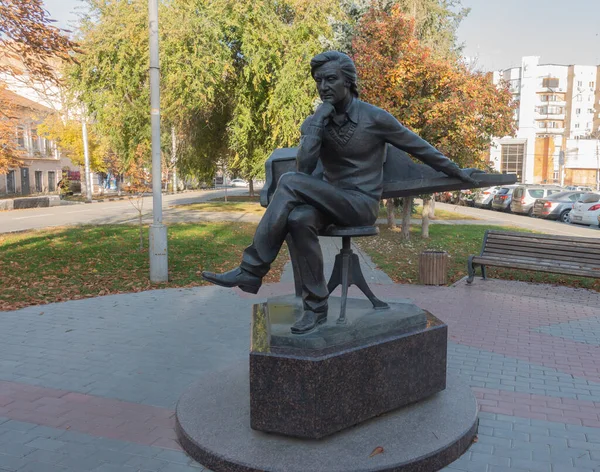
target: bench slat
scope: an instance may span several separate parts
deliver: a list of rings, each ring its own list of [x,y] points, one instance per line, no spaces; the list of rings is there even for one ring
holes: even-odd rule
[[[578,253],[590,255],[592,257],[597,256],[600,260],[600,247],[570,246],[551,244],[544,244],[535,241],[521,240],[505,240],[492,238],[486,241],[486,247],[493,244],[496,247],[504,246],[509,247],[536,248],[546,248],[554,251],[567,253]]]
[[[552,235],[536,233],[529,233],[517,232],[494,230],[488,230],[487,232],[489,237],[493,235],[498,235],[502,237],[507,237],[511,236],[524,237],[522,236],[535,238],[539,240],[545,240],[564,241],[569,242],[573,241],[586,242],[596,244],[600,244],[600,240],[598,238],[578,237]]]
[[[570,267],[583,268],[587,270],[593,270],[600,271],[600,266],[596,264],[591,264],[579,261],[558,260],[539,257],[531,257],[524,255],[492,254],[494,253],[483,256],[477,256],[475,257],[501,261],[510,261],[548,265],[553,265],[559,267]]]
[[[584,276],[596,278],[600,278],[600,270],[596,271],[550,265],[536,264],[531,264],[504,259],[494,259],[476,256],[478,257],[473,258],[473,262],[480,264],[519,269],[532,270],[537,270],[547,272]]]
[[[483,256],[490,254],[499,254],[522,255],[529,257],[537,257],[545,259],[568,260],[584,262],[590,264],[594,264],[600,267],[600,258],[595,255],[589,255],[575,254],[567,252],[561,252],[550,250],[545,250],[543,247],[533,248],[513,247],[497,246],[492,244],[487,246],[483,254]]]
[[[600,241],[591,239],[584,241],[566,241],[550,240],[542,238],[538,238],[537,235],[528,237],[526,236],[506,236],[506,237],[496,234],[492,235],[488,235],[487,242],[493,241],[514,242],[523,242],[540,244],[545,246],[550,245],[567,248],[585,248],[593,250],[600,250]]]

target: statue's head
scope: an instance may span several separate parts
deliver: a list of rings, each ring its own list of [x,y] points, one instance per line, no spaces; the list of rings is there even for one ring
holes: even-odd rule
[[[328,51],[317,55],[312,59],[310,64],[312,77],[317,80],[316,73],[322,71],[326,68],[329,70],[337,70],[343,77],[345,86],[350,94],[358,98],[357,78],[357,74],[355,66],[351,58],[345,54],[337,51]]]

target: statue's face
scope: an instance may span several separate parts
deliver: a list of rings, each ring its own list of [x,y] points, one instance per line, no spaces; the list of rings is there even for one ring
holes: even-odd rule
[[[326,63],[315,70],[314,77],[317,87],[319,95],[322,101],[327,101],[335,105],[341,103],[349,97],[350,93],[350,85],[342,73],[338,64],[332,61]]]

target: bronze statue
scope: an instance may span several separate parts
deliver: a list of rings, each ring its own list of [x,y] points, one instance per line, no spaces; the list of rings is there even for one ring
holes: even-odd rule
[[[292,333],[305,334],[327,320],[328,292],[323,270],[323,258],[318,239],[319,231],[332,224],[340,226],[366,226],[375,224],[383,188],[383,168],[387,144],[391,145],[411,154],[436,170],[465,182],[469,186],[478,187],[477,182],[427,142],[403,126],[388,112],[358,99],[356,68],[348,55],[335,51],[327,51],[311,59],[311,70],[322,104],[302,123],[300,143],[297,155],[297,171],[284,174],[280,179],[276,190],[256,231],[253,242],[244,252],[240,266],[222,274],[202,272],[203,278],[215,284],[227,287],[238,287],[245,292],[256,293],[289,232],[297,248],[302,284],[303,316],[291,327]],[[322,166],[322,173],[314,173],[319,160]]]

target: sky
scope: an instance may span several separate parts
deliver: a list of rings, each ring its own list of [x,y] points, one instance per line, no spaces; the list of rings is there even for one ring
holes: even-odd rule
[[[521,56],[540,56],[540,64],[565,64],[600,65],[600,0],[461,0],[463,6],[472,9],[460,26],[458,32],[459,41],[464,44],[464,55],[475,62],[476,68],[483,70],[498,70],[521,65]],[[84,3],[80,0],[44,0],[45,6],[60,27],[72,29],[77,19],[75,12],[82,11]]]

